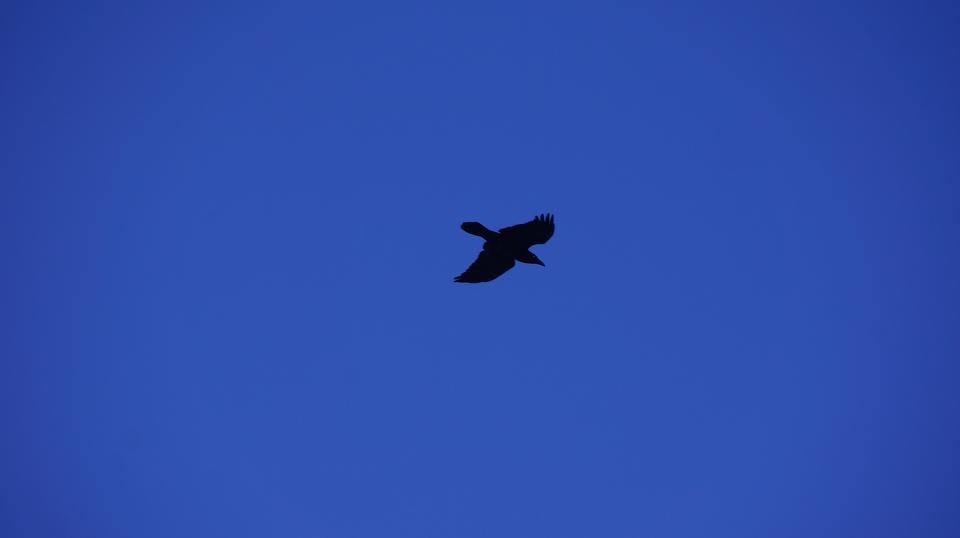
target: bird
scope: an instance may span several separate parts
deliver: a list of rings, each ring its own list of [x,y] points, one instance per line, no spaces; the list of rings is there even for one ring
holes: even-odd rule
[[[555,232],[554,217],[551,213],[539,214],[529,222],[503,228],[496,232],[487,228],[479,222],[465,222],[461,224],[461,229],[470,234],[478,236],[485,240],[482,250],[475,261],[461,274],[453,279],[455,283],[478,283],[492,281],[513,267],[516,261],[546,266],[535,254],[529,251],[530,246],[546,243]]]

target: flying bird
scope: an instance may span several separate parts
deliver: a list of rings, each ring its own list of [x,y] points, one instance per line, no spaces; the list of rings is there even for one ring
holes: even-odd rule
[[[478,257],[465,272],[455,278],[454,282],[467,283],[487,282],[495,279],[513,267],[516,261],[546,266],[536,255],[529,251],[530,246],[546,243],[554,233],[555,228],[553,214],[541,214],[529,222],[500,229],[497,233],[476,222],[463,222],[460,227],[468,233],[481,237],[485,240],[483,248]]]

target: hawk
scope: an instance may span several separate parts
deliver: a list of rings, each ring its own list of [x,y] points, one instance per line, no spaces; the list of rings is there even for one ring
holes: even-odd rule
[[[555,228],[553,214],[540,214],[529,222],[500,229],[497,233],[476,222],[465,222],[460,226],[465,232],[484,238],[483,249],[475,261],[460,275],[455,278],[454,282],[465,283],[474,283],[487,282],[495,279],[513,267],[516,261],[546,266],[536,255],[529,251],[530,246],[546,243],[554,233]]]

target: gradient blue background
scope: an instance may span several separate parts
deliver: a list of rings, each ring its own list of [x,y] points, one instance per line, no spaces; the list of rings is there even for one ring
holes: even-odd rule
[[[2,175],[0,534],[5,537],[855,537],[955,537],[960,535],[960,285],[960,113],[960,11],[949,2],[700,2],[439,4],[332,2],[157,6],[6,3],[0,12]],[[480,241],[457,228],[464,219],[501,227],[555,212],[558,233],[537,251],[548,267],[520,266],[492,284],[468,286],[451,283],[479,251]]]

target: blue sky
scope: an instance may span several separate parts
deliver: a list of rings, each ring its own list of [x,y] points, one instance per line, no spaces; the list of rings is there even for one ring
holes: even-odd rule
[[[946,2],[704,2],[435,4],[326,2],[156,6],[9,3],[0,12],[0,137],[2,360],[0,364],[0,534],[7,537],[118,536],[530,537],[957,536],[960,531],[960,449],[958,231],[960,10]],[[544,212],[556,214],[557,234],[535,250],[547,267],[520,265],[491,284],[453,284],[482,246],[458,224],[475,219],[496,230]]]

